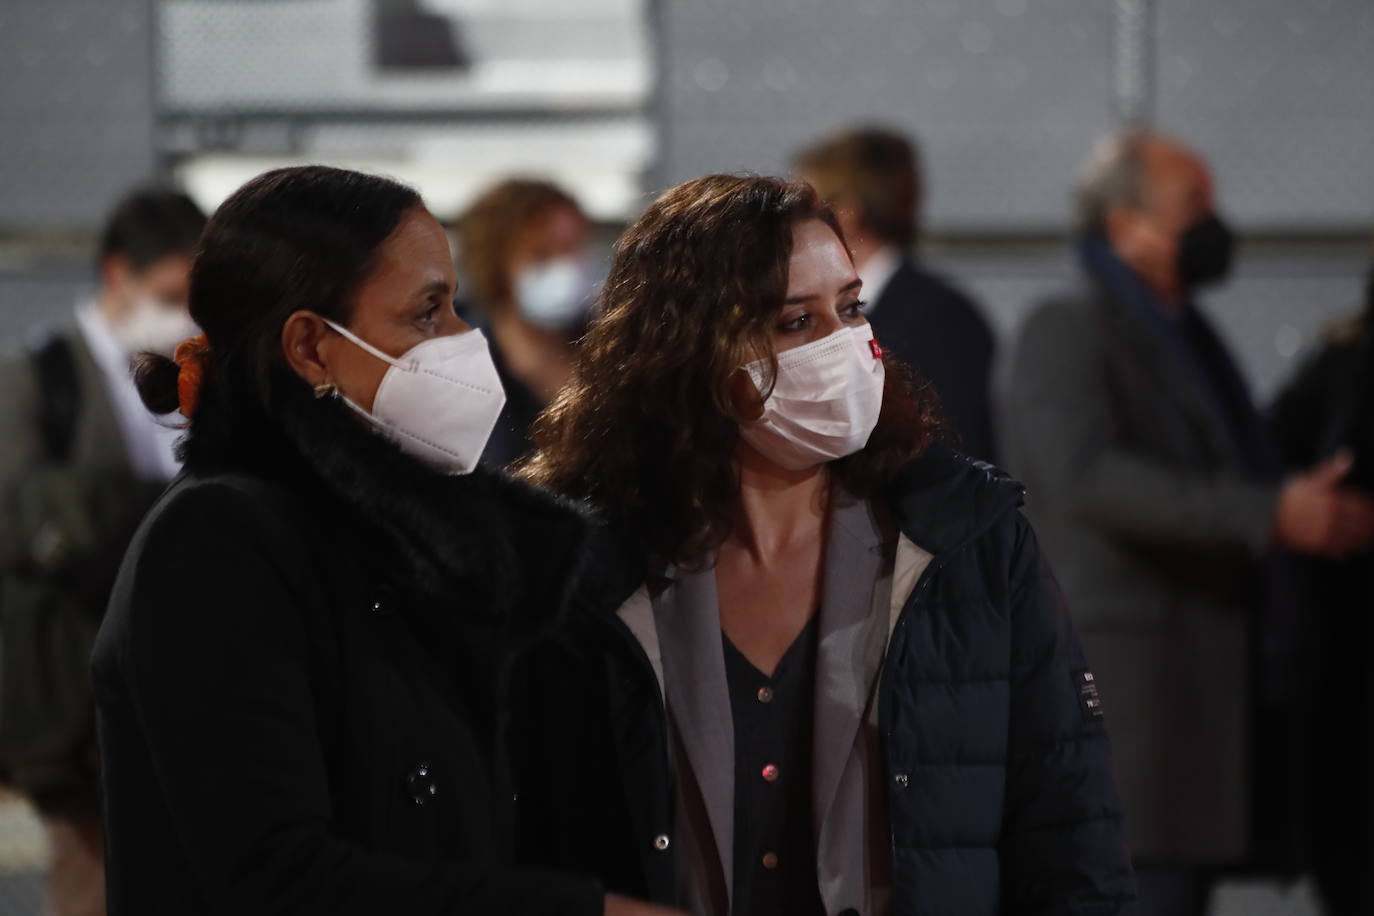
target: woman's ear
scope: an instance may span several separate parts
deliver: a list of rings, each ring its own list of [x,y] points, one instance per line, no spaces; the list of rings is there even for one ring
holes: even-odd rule
[[[759,419],[763,413],[763,400],[749,373],[740,367],[731,376],[729,381],[731,402],[737,416],[747,422]]]
[[[284,323],[281,334],[282,351],[287,363],[294,372],[312,387],[334,383],[329,367],[328,350],[328,327],[322,318],[314,312],[302,310],[294,313]]]

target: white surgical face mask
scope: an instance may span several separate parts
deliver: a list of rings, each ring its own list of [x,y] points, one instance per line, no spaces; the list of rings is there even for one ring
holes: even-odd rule
[[[801,470],[855,453],[866,445],[880,414],[885,373],[880,351],[869,324],[858,327],[843,328],[824,338],[778,354],[776,382],[759,419],[741,426],[741,435],[749,445],[785,469]],[[767,388],[768,360],[758,360],[743,367],[760,393]]]
[[[111,325],[111,332],[129,356],[149,351],[170,357],[178,344],[187,339],[198,335],[200,330],[183,305],[168,304],[150,297],[138,297],[132,303],[129,311],[116,323]]]
[[[585,316],[592,293],[594,282],[590,265],[581,257],[566,256],[541,262],[522,269],[517,275],[515,285],[516,302],[522,316],[531,323],[544,328],[565,329],[573,326]]]
[[[415,346],[397,360],[337,324],[327,321],[328,325],[360,348],[390,365],[377,390],[371,413],[345,397],[345,402],[396,442],[404,451],[449,474],[469,474],[476,466],[505,403],[505,394],[484,336],[476,330],[430,339]]]

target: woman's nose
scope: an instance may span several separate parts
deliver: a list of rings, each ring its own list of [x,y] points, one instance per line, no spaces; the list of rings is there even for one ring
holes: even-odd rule
[[[444,317],[442,326],[439,330],[440,336],[445,336],[465,332],[472,329],[472,325],[459,315],[455,308]]]
[[[843,323],[838,314],[834,312],[829,311],[821,315],[816,316],[813,326],[813,333],[812,340],[818,340],[828,336],[843,327]]]

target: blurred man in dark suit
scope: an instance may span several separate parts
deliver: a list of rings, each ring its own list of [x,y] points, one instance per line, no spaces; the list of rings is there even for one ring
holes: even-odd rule
[[[918,262],[913,251],[919,232],[922,185],[917,151],[909,139],[888,129],[862,128],[831,136],[800,152],[795,163],[796,172],[835,208],[861,280],[866,312],[881,345],[933,383],[956,445],[971,456],[989,462],[997,460],[991,405],[991,372],[995,346],[992,334],[972,300]]]
[[[1089,281],[1083,294],[1046,304],[1026,321],[1012,366],[1006,440],[1013,470],[1029,486],[1031,516],[1060,577],[1100,686],[1146,916],[1201,916],[1215,871],[1293,853],[1265,843],[1293,840],[1301,772],[1291,762],[1305,744],[1294,737],[1303,689],[1299,651],[1310,611],[1285,551],[1336,557],[1357,553],[1374,539],[1374,501],[1341,483],[1351,464],[1343,454],[1285,479],[1281,460],[1237,366],[1195,299],[1199,290],[1226,277],[1233,257],[1233,235],[1216,212],[1210,172],[1201,157],[1176,141],[1137,130],[1108,137],[1091,156],[1079,190],[1079,253]]]

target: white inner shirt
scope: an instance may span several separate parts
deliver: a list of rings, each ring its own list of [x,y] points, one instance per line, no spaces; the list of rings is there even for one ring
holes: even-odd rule
[[[861,294],[865,301],[862,311],[866,315],[871,313],[883,291],[901,264],[903,253],[895,246],[887,245],[874,252],[862,267],[855,268],[863,284]]]
[[[131,466],[139,478],[156,481],[170,481],[181,469],[174,453],[174,447],[185,431],[177,425],[184,421],[179,413],[165,419],[157,418],[142,403],[133,380],[131,359],[117,339],[96,302],[88,301],[79,305],[76,312],[77,324],[102,376],[113,407]]]

